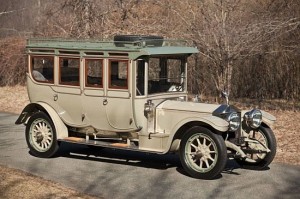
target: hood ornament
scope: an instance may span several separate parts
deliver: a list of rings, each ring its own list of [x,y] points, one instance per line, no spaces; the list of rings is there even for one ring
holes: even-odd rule
[[[229,95],[226,91],[222,90],[224,91],[221,91],[221,95],[223,99],[224,97],[226,101],[226,105],[229,105],[229,98],[228,100]]]

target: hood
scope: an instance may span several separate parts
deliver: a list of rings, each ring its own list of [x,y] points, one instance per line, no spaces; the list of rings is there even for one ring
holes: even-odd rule
[[[217,104],[195,103],[195,102],[178,101],[172,100],[167,100],[163,102],[156,107],[158,109],[172,110],[183,111],[195,112],[208,113],[212,113],[221,106]]]

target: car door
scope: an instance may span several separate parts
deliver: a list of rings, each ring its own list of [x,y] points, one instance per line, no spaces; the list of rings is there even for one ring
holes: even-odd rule
[[[85,58],[85,72],[83,98],[83,103],[86,119],[89,125],[99,130],[103,130],[110,131],[111,127],[108,122],[106,114],[105,105],[106,98],[105,94],[106,76],[106,70],[107,60],[100,58]]]
[[[137,129],[134,118],[133,113],[132,98],[130,81],[131,77],[130,72],[132,67],[131,64],[132,62],[128,60],[116,59],[109,59],[108,62],[107,78],[108,76],[107,92],[106,97],[103,102],[105,107],[108,122],[112,129],[119,131],[129,131]]]
[[[76,126],[80,127],[86,124],[85,118],[83,113],[83,109],[81,96],[80,79],[81,60],[80,57],[72,56],[73,57],[65,56],[60,56],[57,61],[58,69],[58,85],[52,87],[54,92],[53,99],[54,107],[62,119],[69,125]]]

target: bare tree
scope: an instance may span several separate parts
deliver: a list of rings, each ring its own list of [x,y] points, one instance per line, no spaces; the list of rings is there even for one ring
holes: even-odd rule
[[[118,0],[29,0],[16,3],[16,0],[3,2],[0,6],[0,23],[5,27],[14,29],[17,34],[24,27],[33,32],[33,36],[44,37],[64,37],[81,38],[110,39],[117,34],[137,34],[160,35],[169,38],[180,38],[188,40],[190,45],[197,46],[200,51],[199,55],[194,55],[189,59],[190,63],[189,73],[191,77],[189,84],[189,90],[194,93],[210,96],[218,96],[220,90],[226,89],[235,97],[276,98],[282,98],[294,100],[300,100],[300,62],[299,57],[300,35],[300,13],[299,9],[300,4],[299,0],[200,0],[166,0],[162,1]],[[4,30],[1,35],[9,35]],[[18,14],[22,20],[18,20]],[[11,20],[12,24],[6,22]]]

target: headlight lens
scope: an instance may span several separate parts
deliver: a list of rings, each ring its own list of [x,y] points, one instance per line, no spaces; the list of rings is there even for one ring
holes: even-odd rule
[[[246,122],[246,124],[252,128],[256,129],[257,128],[261,125],[262,121],[262,115],[261,111],[257,109],[254,109],[250,111],[246,113],[245,112],[244,118]]]
[[[240,125],[240,119],[238,113],[234,112],[233,112],[229,114],[227,118],[227,120],[229,123],[229,131],[234,131],[238,130],[238,129]]]

